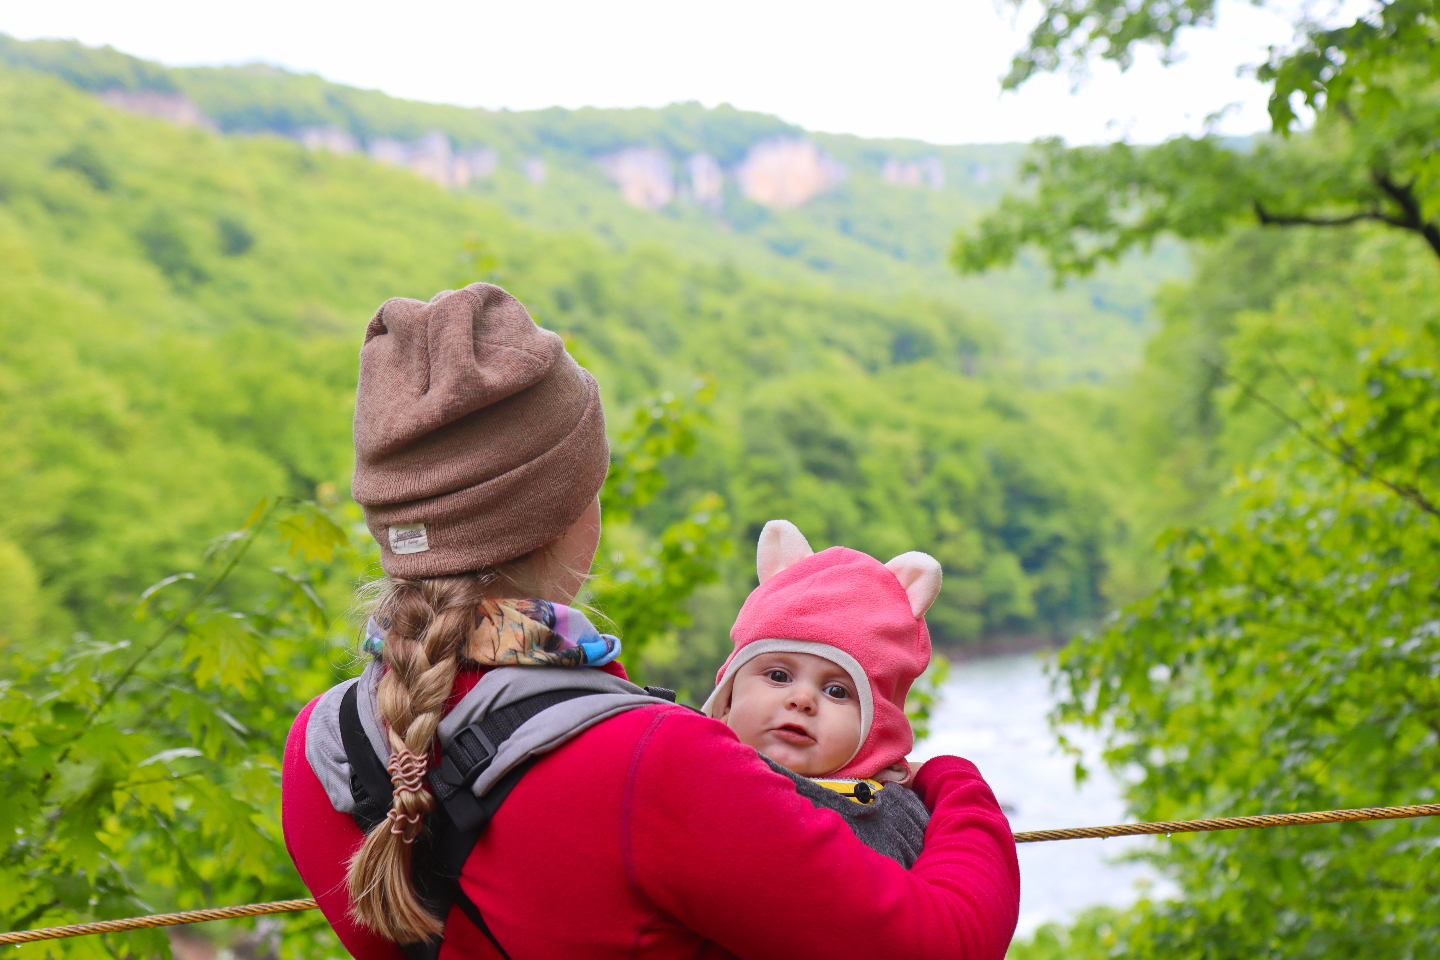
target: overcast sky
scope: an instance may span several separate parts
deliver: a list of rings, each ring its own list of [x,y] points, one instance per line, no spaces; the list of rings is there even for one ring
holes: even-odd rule
[[[952,143],[1019,141],[1057,134],[1072,142],[1101,142],[1125,137],[1144,143],[1202,129],[1206,116],[1234,104],[1217,129],[1243,134],[1267,127],[1262,88],[1236,73],[1237,66],[1263,61],[1267,45],[1291,40],[1289,19],[1231,0],[1221,0],[1219,29],[1190,35],[1185,62],[1166,69],[1147,56],[1125,75],[1105,65],[1074,95],[1068,77],[1041,77],[1017,94],[1000,94],[998,79],[1023,41],[1025,21],[991,0],[730,0],[702,2],[666,0],[440,0],[321,2],[314,0],[248,0],[244,4],[169,0],[48,0],[0,4],[0,30],[20,38],[68,37],[176,65],[264,61],[409,98],[500,108],[658,105],[692,99],[773,113],[811,129]]]

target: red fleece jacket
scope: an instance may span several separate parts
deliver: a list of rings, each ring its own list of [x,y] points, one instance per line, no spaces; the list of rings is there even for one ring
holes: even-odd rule
[[[853,955],[870,949],[909,959],[1002,960],[1018,916],[1019,876],[1011,830],[991,791],[970,762],[949,756],[927,762],[914,785],[933,813],[922,854],[910,872],[862,844],[834,812],[815,808],[721,723],[676,706],[641,707],[598,724],[539,761],[514,789],[474,848],[460,881],[512,958],[791,958]],[[305,730],[314,702],[300,714],[290,732],[284,764],[283,821],[286,842],[300,874],[344,944],[356,960],[405,960],[396,946],[358,927],[347,916],[346,863],[363,839],[350,816],[335,811],[305,757]],[[457,909],[452,911],[440,960],[496,957],[493,948]]]

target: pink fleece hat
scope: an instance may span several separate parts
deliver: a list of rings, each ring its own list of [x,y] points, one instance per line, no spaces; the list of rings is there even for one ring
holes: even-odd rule
[[[903,710],[910,687],[930,663],[931,645],[923,615],[939,593],[942,569],[934,558],[919,552],[905,553],[884,564],[861,552],[836,546],[816,554],[795,525],[777,519],[766,524],[759,540],[756,563],[761,583],[746,600],[730,633],[736,647],[717,675],[717,687],[701,709],[712,717],[728,708],[734,677],[741,666],[760,654],[779,652],[812,654],[829,660],[847,671],[856,686],[861,708],[861,745],[843,767],[829,775],[839,777],[874,777],[894,765],[908,771],[905,758],[913,745],[913,733]]]

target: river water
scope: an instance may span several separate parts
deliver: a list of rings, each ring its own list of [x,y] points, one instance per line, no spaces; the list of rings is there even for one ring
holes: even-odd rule
[[[1029,654],[955,663],[931,723],[931,736],[918,745],[911,759],[946,754],[962,756],[974,762],[992,787],[1016,831],[1121,823],[1127,820],[1119,782],[1098,762],[1099,744],[1094,738],[1080,740],[1091,777],[1079,788],[1073,778],[1074,758],[1060,751],[1045,719],[1054,702],[1043,670],[1044,654]],[[1155,841],[1139,838],[1071,840],[1023,844],[1018,848],[1022,885],[1021,910],[1017,936],[1026,936],[1045,921],[1065,921],[1083,908],[1099,904],[1125,906],[1138,898],[1137,885],[1152,885],[1151,896],[1164,895],[1170,886],[1144,864],[1120,862],[1120,857]]]

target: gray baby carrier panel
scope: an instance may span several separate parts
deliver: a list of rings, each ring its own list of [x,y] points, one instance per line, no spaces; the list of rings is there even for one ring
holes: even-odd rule
[[[921,852],[930,816],[922,800],[911,790],[897,783],[888,783],[874,793],[868,802],[855,802],[844,795],[792,772],[762,755],[762,759],[774,770],[792,781],[798,793],[817,807],[833,810],[841,816],[857,838],[876,851],[895,860],[907,869],[911,868]]]
[[[663,688],[643,688],[592,668],[506,667],[489,671],[443,720],[437,730],[442,759],[428,774],[430,788],[440,803],[426,818],[426,828],[412,845],[412,873],[417,891],[432,914],[444,921],[456,906],[507,960],[508,956],[474,902],[465,894],[458,880],[474,844],[515,785],[539,758],[605,719],[642,706],[674,702],[675,693]],[[386,763],[390,751],[375,700],[382,669],[377,660],[360,677],[331,689],[316,706],[307,725],[307,758],[336,810],[350,815],[364,833],[384,827],[394,794]],[[409,960],[437,960],[442,940],[438,938],[400,945]]]

